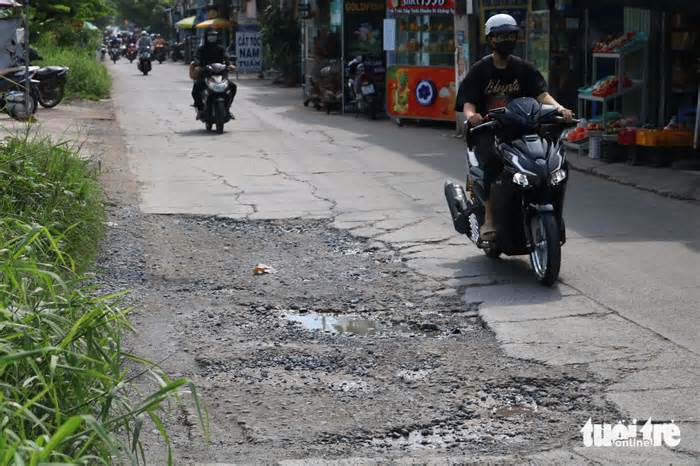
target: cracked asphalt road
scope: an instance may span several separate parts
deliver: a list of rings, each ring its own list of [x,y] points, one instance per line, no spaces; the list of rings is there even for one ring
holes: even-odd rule
[[[114,105],[127,150],[125,160],[133,174],[133,197],[125,196],[111,215],[122,228],[111,232],[104,267],[115,285],[129,285],[141,307],[136,320],[140,331],[133,344],[157,360],[166,347],[173,352],[165,366],[202,384],[211,403],[215,441],[209,447],[199,444],[187,412],[180,415],[177,451],[184,462],[244,462],[322,458],[504,459],[538,462],[614,462],[642,458],[657,462],[696,462],[700,451],[700,345],[698,338],[700,207],[576,173],[571,178],[566,217],[570,242],[564,247],[561,283],[551,290],[537,286],[522,257],[491,261],[453,231],[441,196],[444,177],[462,178],[464,145],[447,129],[408,127],[320,113],[301,107],[299,90],[280,89],[255,81],[241,81],[234,109],[237,118],[221,137],[206,133],[189,108],[190,82],[182,65],[157,65],[152,76],[138,76],[134,67],[121,63],[111,67],[115,80]],[[612,423],[621,418],[676,420],[683,439],[677,450],[583,449],[578,430],[589,417]],[[279,269],[277,274],[253,278],[249,271],[259,261]],[[348,315],[350,322],[320,323]]]

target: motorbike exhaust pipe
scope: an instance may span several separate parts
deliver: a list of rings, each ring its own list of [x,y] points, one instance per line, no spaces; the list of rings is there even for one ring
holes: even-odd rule
[[[444,187],[445,196],[451,216],[455,230],[461,234],[466,234],[468,230],[468,210],[466,198],[466,194],[463,187],[459,184],[455,182],[446,181]]]

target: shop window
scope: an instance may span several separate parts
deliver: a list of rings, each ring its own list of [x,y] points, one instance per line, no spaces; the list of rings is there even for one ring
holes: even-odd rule
[[[453,17],[449,15],[405,15],[397,19],[398,39],[398,49],[396,55],[396,63],[400,65],[439,66],[454,66],[454,32]]]

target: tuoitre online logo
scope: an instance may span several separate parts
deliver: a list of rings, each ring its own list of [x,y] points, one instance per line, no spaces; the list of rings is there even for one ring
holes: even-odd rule
[[[655,423],[649,418],[643,426],[639,427],[636,418],[629,423],[620,421],[614,425],[605,423],[601,424],[594,424],[590,418],[581,429],[584,447],[658,447],[665,446],[673,448],[679,445],[681,440],[680,429],[674,422]]]

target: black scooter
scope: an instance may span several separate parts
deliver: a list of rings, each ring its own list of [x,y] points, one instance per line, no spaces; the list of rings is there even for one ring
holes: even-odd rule
[[[118,60],[119,60],[121,56],[121,52],[118,46],[113,46],[109,49],[109,53],[110,57],[114,64],[116,64]]]
[[[348,64],[348,71],[347,90],[349,98],[349,103],[355,106],[356,114],[364,113],[374,120],[381,111],[383,99],[374,76],[375,70],[365,62],[361,55],[352,60]]]
[[[144,76],[146,75],[151,71],[152,67],[151,48],[149,47],[148,49],[143,51],[139,53],[137,66],[138,70],[142,72]]]
[[[229,67],[224,64],[218,63],[215,63],[205,66],[201,71],[205,84],[202,94],[201,100],[204,104],[204,109],[198,112],[197,118],[205,123],[205,127],[210,132],[215,125],[216,133],[223,134],[224,124],[231,120],[230,108],[236,92],[236,87],[234,83],[230,81],[228,77]]]
[[[466,191],[460,183],[445,182],[445,194],[455,229],[460,233],[465,234],[490,257],[496,258],[502,253],[510,256],[529,254],[534,272],[539,282],[550,287],[558,278],[561,261],[561,246],[566,242],[566,231],[562,214],[569,168],[561,144],[562,131],[568,126],[575,125],[578,121],[566,122],[553,106],[543,105],[531,98],[516,98],[505,107],[490,111],[485,118],[486,122],[468,130],[468,138],[479,133],[481,137],[494,136],[494,149],[504,165],[501,174],[491,183],[491,199],[497,235],[494,241],[488,242],[480,238],[480,227],[484,222],[483,190],[483,172],[470,144],[467,152],[468,170]]]

